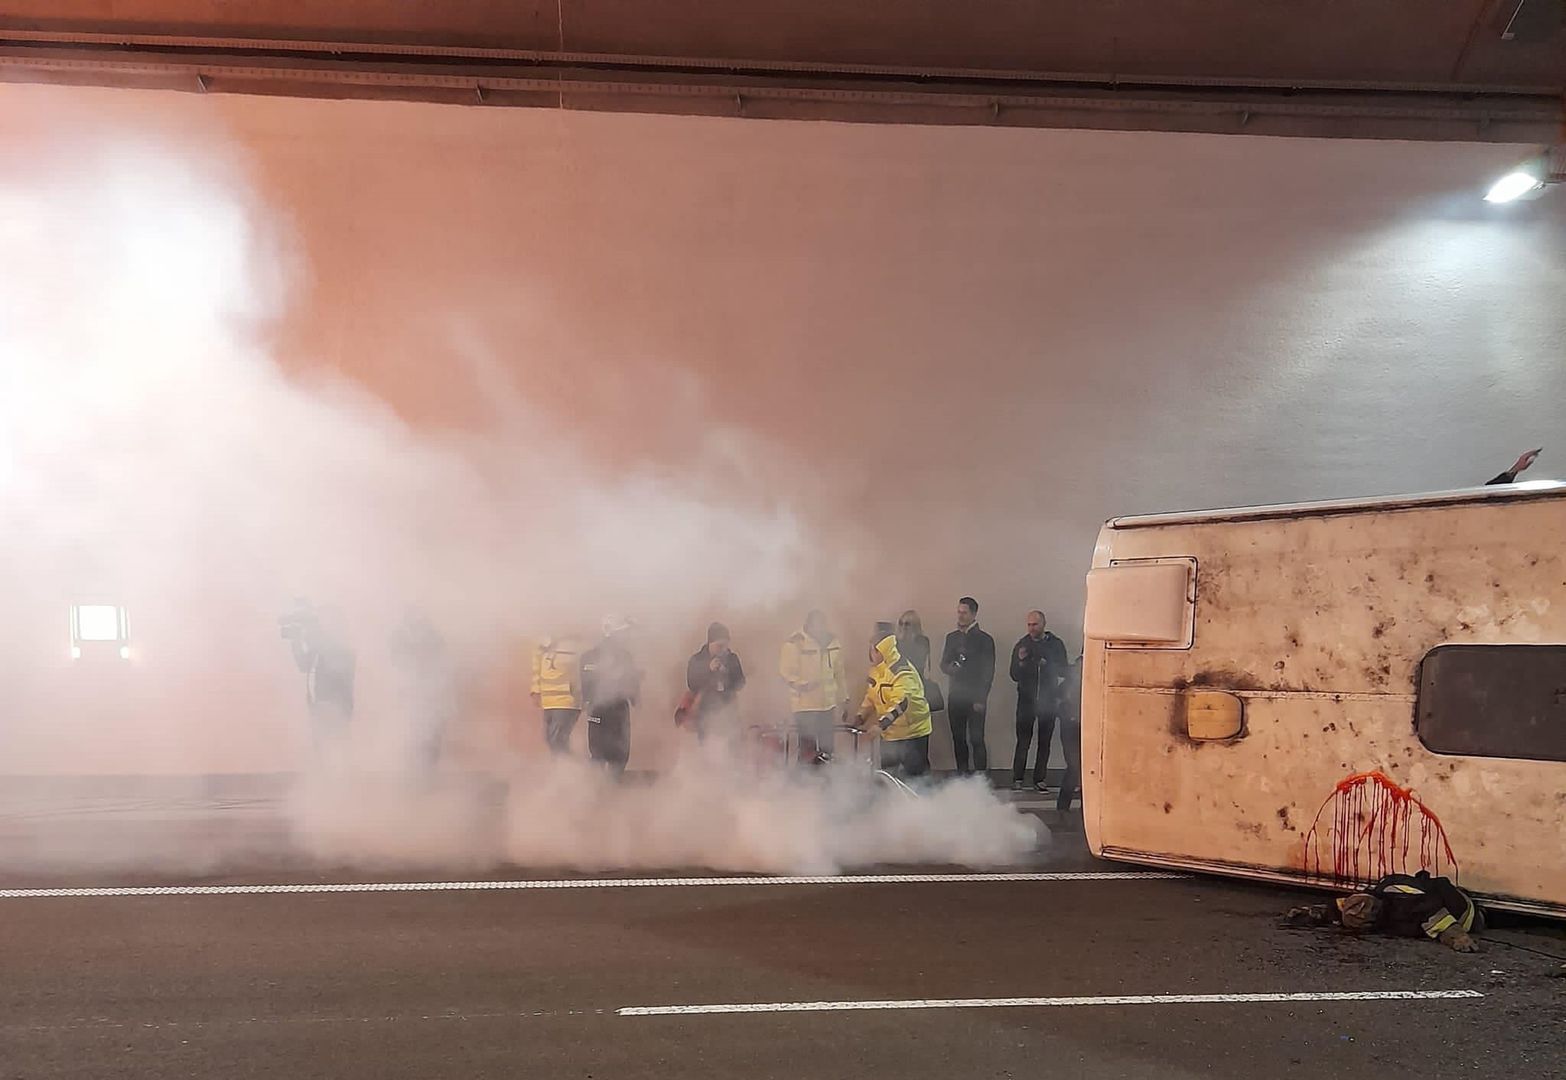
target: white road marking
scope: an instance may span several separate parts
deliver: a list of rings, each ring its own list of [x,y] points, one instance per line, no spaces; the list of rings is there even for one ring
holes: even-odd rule
[[[974,874],[908,874],[813,876],[752,876],[656,878],[587,878],[544,880],[330,883],[30,888],[0,889],[0,899],[14,899],[335,893],[424,892],[745,886],[753,887],[768,886],[1042,882],[1171,880],[1187,878],[1186,874],[1170,872],[1103,872],[1050,872]]]
[[[1014,1008],[1210,1004],[1266,1004],[1271,1003],[1455,999],[1482,999],[1485,994],[1471,990],[1410,990],[1398,991],[1306,992],[1284,993],[1135,995],[1082,997],[1043,997],[749,1003],[628,1007],[616,1009],[616,1015],[630,1017],[715,1014],[991,1008]]]
[[[311,1015],[246,1017],[242,1016],[176,1020],[118,1020],[104,1017],[71,1019],[63,1022],[48,1024],[8,1023],[0,1024],[0,1033],[35,1033],[111,1029],[157,1030],[162,1029],[195,1029],[238,1026],[337,1025],[394,1024],[398,1023],[494,1020],[514,1020],[607,1015],[611,1009],[566,1009],[493,1012],[454,1012],[450,1013],[332,1016]]]

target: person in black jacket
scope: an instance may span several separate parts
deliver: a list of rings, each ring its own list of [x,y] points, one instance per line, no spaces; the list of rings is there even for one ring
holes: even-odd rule
[[[988,765],[985,741],[985,722],[988,697],[993,683],[995,664],[995,640],[977,625],[978,602],[970,596],[959,600],[957,615],[958,628],[946,636],[940,668],[949,679],[946,703],[958,773],[987,772]]]
[[[1010,662],[1010,677],[1017,684],[1016,743],[1013,764],[1012,790],[1022,790],[1030,745],[1037,727],[1038,744],[1032,776],[1033,786],[1040,792],[1045,790],[1045,776],[1060,703],[1060,687],[1067,673],[1069,662],[1064,642],[1046,630],[1046,619],[1041,611],[1033,610],[1026,615],[1027,632],[1013,647]]]
[[[690,658],[687,667],[687,687],[695,697],[688,722],[693,726],[699,740],[704,741],[717,722],[733,713],[738,692],[745,687],[746,679],[740,659],[731,649],[729,631],[722,623],[714,622],[708,628],[707,643]]]
[[[588,747],[590,757],[606,766],[614,777],[622,776],[629,759],[631,710],[639,696],[642,673],[636,666],[626,640],[631,624],[621,616],[605,617],[603,625],[604,636],[598,645],[583,654],[580,667],[582,693],[585,700],[588,723]]]

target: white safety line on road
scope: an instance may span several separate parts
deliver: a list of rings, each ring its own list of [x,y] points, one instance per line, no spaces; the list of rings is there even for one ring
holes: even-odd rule
[[[1073,872],[910,874],[818,876],[750,876],[655,878],[587,878],[540,880],[326,883],[28,888],[0,889],[0,899],[12,899],[338,893],[424,892],[693,887],[982,883],[1174,880],[1189,876],[1172,872],[1103,872]]]
[[[228,1027],[309,1026],[505,1021],[613,1016],[630,1017],[732,1013],[768,1013],[877,1010],[1196,1004],[1224,1004],[1484,998],[1483,993],[1467,990],[1436,990],[1432,991],[1391,991],[1033,998],[828,1002],[630,1007],[613,1010],[589,1007],[523,1010],[385,1014],[329,1015],[216,1016],[186,1019],[78,1017],[52,1022],[0,1022],[0,1034],[30,1034],[123,1029],[153,1030],[164,1029],[193,1030]]]
[[[1285,993],[1124,995],[1119,996],[837,1001],[650,1006],[619,1008],[615,1014],[624,1017],[721,1014],[993,1008],[1016,1008],[1210,1004],[1270,1004],[1275,1003],[1455,999],[1480,999],[1485,994],[1471,990],[1413,990],[1399,991],[1303,992]]]

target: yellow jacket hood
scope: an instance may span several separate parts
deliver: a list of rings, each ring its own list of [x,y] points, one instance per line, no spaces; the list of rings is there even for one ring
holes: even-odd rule
[[[861,716],[869,719],[893,714],[897,718],[882,734],[883,738],[893,741],[930,735],[932,728],[929,707],[921,677],[911,664],[904,662],[897,647],[895,636],[888,635],[875,645],[880,661],[870,669],[866,695],[861,707]]]

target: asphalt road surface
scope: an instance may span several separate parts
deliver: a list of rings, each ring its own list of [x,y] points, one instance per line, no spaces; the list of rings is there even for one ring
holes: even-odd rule
[[[961,868],[882,868],[873,875],[928,875],[934,880],[622,885],[105,895],[0,895],[0,1077],[340,1077],[382,1080],[448,1077],[846,1077],[950,1080],[965,1077],[1556,1077],[1566,1069],[1566,938],[1548,924],[1498,928],[1479,956],[1458,955],[1434,944],[1280,928],[1278,916],[1301,894],[1203,878],[1059,876],[1136,870],[1092,861],[1061,832],[1056,844],[1017,879],[945,880]],[[202,886],[375,881],[349,872],[307,875],[277,868],[198,881]],[[118,882],[0,876],[0,887],[45,888]],[[570,876],[514,871],[491,880],[548,882]],[[426,872],[401,882],[446,880]]]

